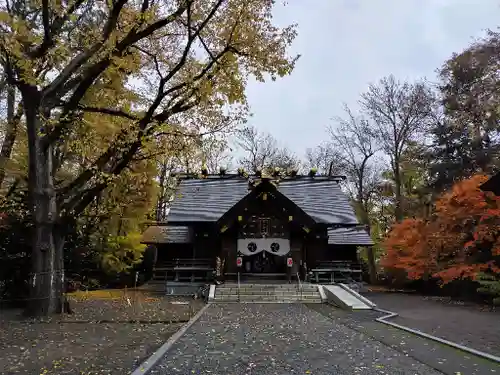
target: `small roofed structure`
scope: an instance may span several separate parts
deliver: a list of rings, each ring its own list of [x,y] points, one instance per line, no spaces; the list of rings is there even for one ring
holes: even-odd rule
[[[324,258],[316,259],[310,272],[312,281],[325,283],[357,281],[362,280],[362,271],[359,265],[358,260],[357,248],[360,246],[373,246],[374,243],[364,226],[356,226],[352,227],[347,227],[333,228],[328,230],[327,251]]]
[[[149,245],[152,244],[158,245],[163,244],[187,244],[192,242],[192,232],[189,227],[185,226],[149,226],[143,234],[142,238],[141,243]]]
[[[355,227],[331,229],[328,232],[328,245],[340,245],[344,246],[346,245],[363,246],[373,246],[374,242],[366,230],[363,226],[359,226]]]
[[[495,195],[500,196],[500,172],[493,176],[487,181],[480,186],[480,189],[484,191],[489,191],[494,193]]]

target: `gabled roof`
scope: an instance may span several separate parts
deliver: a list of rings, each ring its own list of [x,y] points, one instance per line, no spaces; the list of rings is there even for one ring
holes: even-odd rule
[[[247,212],[253,212],[261,210],[262,207],[258,199],[265,196],[268,203],[269,202],[273,202],[280,207],[283,211],[279,210],[281,214],[286,215],[286,217],[292,216],[293,220],[297,220],[307,227],[316,225],[316,222],[309,215],[280,191],[277,186],[273,184],[270,180],[264,179],[250,191],[250,192],[230,209],[217,221],[217,224],[221,229],[225,226],[230,226],[232,222],[236,221],[236,215],[243,215]]]
[[[233,206],[248,194],[248,182],[245,178],[234,176],[222,178],[218,177],[203,179],[191,179],[181,180],[177,192],[171,205],[170,212],[167,219],[168,223],[185,222],[215,222]],[[318,223],[333,224],[354,225],[358,223],[357,219],[347,197],[341,190],[337,180],[320,177],[313,177],[302,176],[295,178],[286,178],[281,180],[278,185],[278,190],[293,202]]]
[[[199,179],[181,180],[171,205],[167,220],[169,223],[182,222],[215,222],[234,205],[247,195],[248,191],[248,183],[246,179],[240,178],[214,179]]]
[[[279,191],[295,203],[301,208],[318,223],[337,224],[357,224],[358,222],[353,209],[347,197],[342,191],[338,182],[333,180],[317,180],[313,178],[295,179],[281,181],[279,185]]]
[[[149,226],[143,234],[142,238],[141,243],[146,244],[156,244],[179,243],[190,243],[192,240],[191,232],[190,228],[183,226]]]
[[[358,226],[358,227],[343,228],[333,229],[328,230],[328,244],[335,245],[349,245],[370,246],[374,245],[374,243],[367,231],[362,227]]]

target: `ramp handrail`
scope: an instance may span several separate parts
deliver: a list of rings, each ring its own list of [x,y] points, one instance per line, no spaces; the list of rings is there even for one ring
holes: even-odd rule
[[[239,270],[237,275],[238,289],[238,302],[240,302],[240,274]]]
[[[296,275],[297,275],[298,287],[300,293],[301,301],[303,297],[303,291],[302,284],[300,278],[299,272],[297,272]]]

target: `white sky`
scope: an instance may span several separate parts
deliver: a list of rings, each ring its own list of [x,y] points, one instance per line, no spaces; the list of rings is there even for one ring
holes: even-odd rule
[[[436,70],[454,52],[459,52],[468,46],[474,38],[484,35],[487,28],[494,29],[500,25],[500,0],[336,0],[290,0],[288,7],[278,6],[275,13],[277,24],[284,25],[298,22],[298,36],[291,51],[302,55],[292,75],[274,82],[261,83],[251,82],[247,91],[253,114],[251,124],[274,135],[280,142],[302,157],[306,149],[321,143],[326,138],[325,127],[332,122],[332,118],[343,114],[341,105],[345,102],[355,110],[358,98],[368,85],[386,75],[393,74],[400,79],[427,78],[433,82]]]

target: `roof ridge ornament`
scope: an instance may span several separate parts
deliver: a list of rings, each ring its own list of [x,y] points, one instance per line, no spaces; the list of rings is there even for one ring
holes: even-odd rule
[[[201,172],[202,178],[206,178],[208,175],[208,169],[205,163],[203,163],[201,168]]]
[[[281,169],[279,167],[275,167],[273,172],[272,175],[274,177],[275,177],[279,178],[281,174]]]
[[[240,167],[237,172],[239,177],[243,177],[248,179],[249,177],[248,173],[246,172],[244,168]]]

